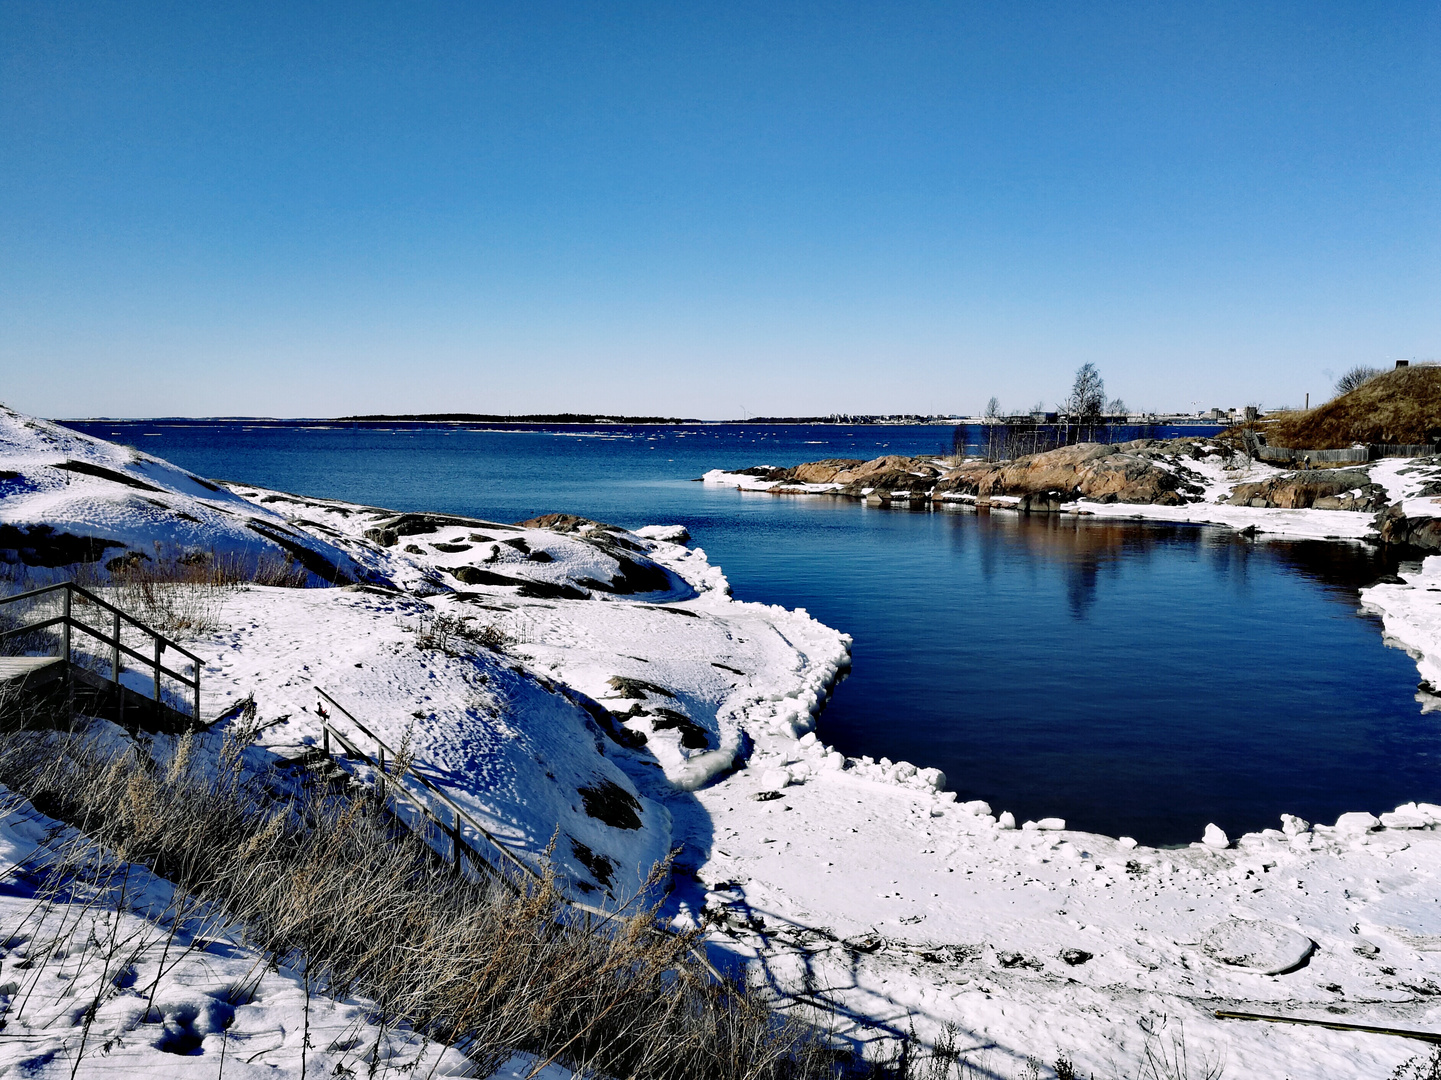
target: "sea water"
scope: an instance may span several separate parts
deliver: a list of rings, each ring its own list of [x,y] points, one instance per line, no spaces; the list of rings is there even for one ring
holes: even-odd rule
[[[855,638],[854,667],[819,722],[821,737],[846,753],[940,767],[962,799],[982,798],[1022,819],[1060,815],[1071,826],[1163,845],[1195,841],[1209,821],[1233,834],[1279,824],[1282,811],[1325,822],[1348,810],[1384,811],[1411,799],[1441,801],[1441,714],[1422,713],[1412,660],[1383,643],[1378,619],[1358,611],[1358,589],[1396,567],[1366,545],[1254,540],[1223,529],[1043,515],[876,508],[842,500],[736,492],[693,482],[709,468],[949,451],[949,427],[747,425],[559,428],[274,422],[98,421],[73,426],[138,447],[204,475],[399,509],[453,512],[509,522],[561,510],[625,526],[679,522],[723,569],[738,598],[797,606]]]

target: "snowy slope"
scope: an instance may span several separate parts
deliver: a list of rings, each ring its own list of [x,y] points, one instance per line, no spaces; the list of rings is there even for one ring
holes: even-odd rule
[[[82,562],[98,578],[105,579],[107,564],[130,557],[148,560],[172,560],[197,553],[241,558],[251,565],[263,557],[302,562],[313,583],[354,581],[358,570],[343,553],[322,539],[290,526],[283,517],[161,460],[0,406],[0,562],[24,567],[33,581],[69,574],[45,574]]]
[[[364,1000],[339,1001],[306,992],[302,976],[243,945],[236,930],[189,908],[172,939],[181,905],[172,886],[140,866],[118,863],[94,847],[84,875],[66,874],[59,889],[41,888],[48,868],[76,858],[83,837],[0,789],[0,866],[0,918],[9,936],[0,949],[0,1004],[5,1034],[0,1041],[0,1074],[40,1078],[91,1076],[147,1078],[282,1077],[360,1075],[372,1069],[435,1076],[471,1075],[474,1067],[463,1055],[392,1024],[379,1028]]]

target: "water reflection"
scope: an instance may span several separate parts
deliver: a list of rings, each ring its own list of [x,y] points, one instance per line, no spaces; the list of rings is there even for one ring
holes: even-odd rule
[[[1414,701],[1415,668],[1403,653],[1383,646],[1377,620],[1358,613],[1357,589],[1396,569],[1397,560],[1362,544],[1260,541],[1225,529],[1008,513],[855,513],[851,527],[839,531],[829,514],[798,512],[831,586],[794,572],[788,599],[856,635],[856,667],[822,721],[822,735],[846,751],[941,766],[964,798],[982,798],[1027,817],[1059,815],[1082,827],[1164,844],[1196,840],[1209,820],[1233,832],[1275,825],[1281,811],[1326,821],[1350,809],[1386,810],[1409,799],[1441,797],[1441,775],[1435,767],[1441,729]],[[768,596],[786,588],[778,577],[765,573]],[[750,567],[765,566],[766,558],[753,550]],[[788,549],[808,543],[790,534]]]
[[[1402,559],[1396,552],[1367,544],[1309,540],[1256,539],[1227,528],[1090,518],[1082,516],[940,511],[950,518],[975,517],[977,527],[964,526],[955,531],[958,544],[974,537],[981,546],[980,570],[990,577],[1020,549],[1030,559],[1057,564],[1065,572],[1067,601],[1073,618],[1084,621],[1104,578],[1115,578],[1123,566],[1138,567],[1171,548],[1194,548],[1204,554],[1215,573],[1243,594],[1255,561],[1272,571],[1277,568],[1329,587],[1329,597],[1353,605],[1360,589],[1397,570]]]

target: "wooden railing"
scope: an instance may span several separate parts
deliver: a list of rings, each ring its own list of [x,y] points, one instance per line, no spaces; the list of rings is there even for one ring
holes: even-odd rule
[[[513,851],[439,788],[413,768],[406,769],[402,775],[392,774],[387,765],[396,763],[396,753],[332,696],[317,686],[318,695],[344,717],[370,741],[375,744],[375,756],[365,753],[327,714],[321,713],[323,751],[333,760],[332,739],[344,749],[346,754],[369,765],[376,773],[377,794],[382,801],[389,796],[407,803],[450,838],[451,856],[456,872],[463,872],[463,858],[468,858],[478,871],[496,878],[514,892],[520,891],[507,871],[512,869],[531,882],[540,881],[540,875]],[[569,907],[607,922],[618,913],[561,895],[560,900]],[[691,948],[690,953],[718,982],[724,979],[699,949]],[[491,851],[490,858],[464,835],[462,827],[467,827],[486,842]],[[428,801],[432,799],[449,812],[449,822]],[[423,789],[423,795],[407,787],[405,781],[413,781]],[[660,934],[674,934],[670,929],[657,925],[651,931]]]
[[[59,592],[63,593],[61,614],[33,622],[22,623],[0,632],[0,639],[60,627],[60,657],[68,664],[73,663],[73,633],[77,631],[97,640],[109,648],[110,680],[119,691],[123,656],[131,658],[150,668],[153,675],[153,695],[157,708],[164,704],[162,696],[162,675],[185,685],[189,692],[193,723],[200,725],[200,675],[204,662],[201,658],[85,588],[69,581],[0,598],[0,608]],[[75,601],[78,597],[110,615],[110,633],[91,625],[75,617]],[[122,640],[122,624],[133,627],[150,638],[151,650],[149,655],[131,647]],[[188,675],[164,665],[163,658],[166,650],[177,652],[192,662],[194,675]]]
[[[378,794],[383,799],[390,795],[407,802],[449,837],[452,848],[452,860],[457,871],[463,870],[462,858],[468,857],[477,870],[494,876],[514,889],[514,883],[505,871],[511,869],[532,880],[539,880],[539,875],[516,854],[423,775],[411,768],[391,783],[387,760],[392,766],[396,760],[395,751],[322,688],[316,692],[369,740],[375,744],[375,757],[368,754],[325,714],[321,715],[323,748],[327,756],[333,757],[332,740],[339,744],[350,757],[359,759],[375,769]],[[491,850],[490,858],[466,838],[461,830],[464,825],[486,841]],[[403,780],[412,780],[424,789],[425,797],[407,788]],[[448,822],[427,800],[433,800],[450,812]],[[581,907],[603,914],[599,908]],[[492,859],[499,859],[498,867]]]

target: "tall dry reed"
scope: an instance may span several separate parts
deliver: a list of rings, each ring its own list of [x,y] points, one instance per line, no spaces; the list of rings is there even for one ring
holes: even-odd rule
[[[93,837],[121,859],[143,864],[240,925],[250,946],[305,973],[309,983],[332,995],[364,994],[381,1016],[402,1020],[438,1040],[459,1045],[485,1066],[516,1050],[613,1077],[756,1079],[837,1076],[841,1059],[799,1024],[780,1020],[764,1000],[744,984],[717,984],[688,954],[694,936],[654,934],[654,912],[639,906],[601,927],[580,922],[563,904],[553,875],[511,891],[458,876],[368,795],[295,784],[280,802],[268,780],[243,767],[245,748],[232,738],[216,754],[185,738],[162,767],[134,744],[119,748],[79,732],[19,730],[6,723],[0,738],[0,783]]]

